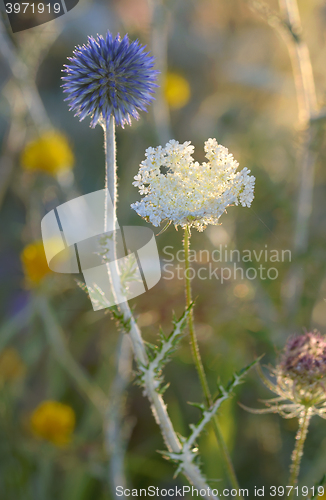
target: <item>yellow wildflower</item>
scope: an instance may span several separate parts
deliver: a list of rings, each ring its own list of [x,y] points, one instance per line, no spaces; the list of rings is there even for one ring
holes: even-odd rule
[[[25,366],[23,362],[16,349],[12,348],[13,347],[9,347],[4,349],[0,355],[0,381],[12,381],[17,379],[21,377],[25,374]]]
[[[74,156],[68,141],[65,135],[56,131],[49,131],[44,133],[38,138],[27,144],[24,149],[21,156],[21,164],[24,169],[30,171],[41,171],[52,175],[56,175],[62,171],[71,169],[74,163]]]
[[[32,431],[35,435],[52,443],[58,446],[63,446],[71,441],[71,436],[75,427],[75,414],[72,408],[65,404],[56,401],[48,400],[41,403],[33,412],[30,419]]]
[[[45,255],[43,243],[40,239],[40,241],[36,241],[26,246],[23,250],[21,254],[21,259],[25,275],[30,285],[38,285],[47,274],[52,273],[48,266]]]
[[[184,107],[189,101],[191,93],[190,88],[189,82],[181,75],[177,73],[172,72],[168,72],[165,79],[164,88],[164,92],[165,98],[168,104],[171,108],[178,109]]]

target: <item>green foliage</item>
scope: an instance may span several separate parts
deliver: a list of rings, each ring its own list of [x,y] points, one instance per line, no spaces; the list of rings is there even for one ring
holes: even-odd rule
[[[60,366],[44,334],[44,322],[40,320],[34,302],[35,294],[44,295],[51,304],[71,354],[91,380],[97,382],[108,397],[116,375],[118,335],[109,315],[123,332],[131,327],[116,306],[106,310],[107,315],[93,312],[89,299],[78,291],[73,276],[52,273],[40,291],[27,288],[19,255],[26,244],[40,238],[40,220],[49,210],[76,196],[103,189],[104,171],[103,135],[100,126],[91,132],[87,123],[76,120],[68,110],[60,90],[62,66],[73,46],[83,41],[78,29],[104,22],[114,32],[126,32],[145,40],[168,33],[167,43],[156,40],[156,47],[168,47],[167,68],[185,76],[193,93],[187,107],[164,112],[164,88],[156,94],[158,106],[131,126],[117,132],[119,192],[118,217],[120,225],[139,225],[140,219],[129,207],[138,197],[132,182],[147,147],[162,144],[173,137],[181,142],[189,139],[196,147],[196,161],[205,161],[202,143],[210,136],[231,149],[242,168],[247,166],[257,178],[255,197],[251,210],[230,207],[220,226],[210,227],[202,234],[192,233],[192,247],[197,254],[206,250],[209,254],[222,248],[256,251],[292,249],[291,260],[266,263],[278,270],[277,279],[241,279],[239,270],[235,280],[199,279],[197,274],[192,282],[196,304],[195,320],[201,354],[210,388],[218,378],[226,382],[238,366],[244,366],[254,353],[266,352],[266,364],[272,364],[288,336],[314,327],[325,333],[326,262],[325,257],[326,141],[325,112],[310,116],[311,150],[316,154],[313,208],[309,223],[309,241],[299,257],[293,250],[303,132],[298,133],[298,111],[288,50],[274,29],[275,24],[294,42],[297,35],[271,0],[247,2],[256,7],[253,13],[242,0],[218,1],[214,0],[165,2],[168,26],[164,26],[164,16],[151,20],[141,0],[122,2],[96,0],[76,18],[73,14],[59,18],[65,26],[62,37],[56,27],[57,21],[15,35],[0,26],[1,119],[0,232],[0,351],[12,346],[21,357],[26,370],[22,380],[3,381],[4,365],[0,359],[0,385],[11,396],[5,401],[1,391],[0,417],[0,498],[4,500],[104,500],[113,500],[108,484],[108,466],[103,445],[102,423],[94,407],[79,393],[74,382]],[[182,248],[181,233],[170,226],[156,239],[162,263],[175,272],[173,280],[163,269],[163,279],[149,292],[137,298],[137,311],[144,324],[149,362],[154,369],[154,381],[162,392],[165,388],[162,371],[172,386],[164,395],[174,425],[186,437],[189,422],[197,422],[198,410],[186,403],[203,399],[187,340],[180,342],[184,332],[175,338],[157,367],[157,357],[167,340],[162,331],[169,332],[172,308],[180,316],[184,310],[182,280],[176,277],[176,253]],[[230,441],[240,485],[252,491],[255,485],[288,484],[288,468],[297,426],[296,418],[284,421],[276,415],[252,416],[234,403]],[[121,412],[121,421],[127,421],[133,431],[126,432],[126,473],[130,485],[140,489],[152,482],[158,486],[169,484],[174,465],[157,457],[156,450],[163,447],[160,434],[141,391],[129,385],[125,414]],[[57,178],[21,170],[20,156],[25,143],[53,125],[59,126],[66,134],[76,157],[75,168],[68,177]],[[66,449],[50,449],[45,458],[43,445],[29,431],[29,415],[44,398],[69,403],[76,411],[77,425],[72,444]],[[304,29],[302,37],[308,41],[320,105],[326,78],[326,66],[321,64],[326,21],[323,1],[298,2]],[[312,420],[302,464],[301,483],[311,487],[312,471],[324,470],[326,447],[323,437],[325,421]],[[212,476],[223,471],[214,436],[200,437],[202,468]],[[286,305],[286,281],[293,266],[302,274],[302,293],[296,313],[292,318]],[[247,383],[238,388],[240,400],[250,407],[271,395],[257,377],[248,376]],[[193,270],[204,267],[231,267],[234,263],[193,260]],[[135,277],[131,260],[119,268],[126,285]],[[236,266],[256,270],[265,262],[235,262]],[[106,305],[100,289],[90,291],[98,304]],[[101,464],[102,479],[95,479],[90,470]],[[175,259],[168,261],[164,249],[168,244]],[[206,408],[197,402],[192,404],[201,410],[201,421]],[[163,327],[157,342],[158,323]],[[176,347],[171,364],[166,363]],[[157,128],[154,117],[162,117]],[[221,486],[228,486],[223,475]]]
[[[147,342],[146,345],[149,362],[147,366],[140,366],[140,369],[137,380],[137,384],[145,387],[145,377],[152,376],[156,383],[156,388],[160,394],[163,394],[170,384],[163,385],[163,379],[162,370],[169,360],[173,352],[175,352],[182,337],[187,323],[187,319],[193,306],[193,302],[184,312],[178,320],[174,314],[173,317],[173,329],[170,335],[166,337],[161,327],[159,330],[159,338],[160,344],[157,346]]]
[[[248,372],[255,364],[259,362],[260,358],[258,358],[238,372],[235,372],[232,376],[231,380],[227,383],[226,387],[219,385],[219,393],[213,402],[210,408],[206,408],[205,405],[196,403],[189,403],[200,409],[202,413],[200,420],[195,424],[190,424],[191,434],[186,438],[180,435],[179,438],[182,444],[182,449],[180,453],[168,452],[161,452],[164,456],[164,457],[173,461],[178,464],[178,467],[175,475],[178,475],[184,468],[184,462],[193,462],[198,455],[198,447],[196,443],[200,435],[206,426],[213,418],[218,411],[222,403],[232,397],[234,388],[243,383]]]

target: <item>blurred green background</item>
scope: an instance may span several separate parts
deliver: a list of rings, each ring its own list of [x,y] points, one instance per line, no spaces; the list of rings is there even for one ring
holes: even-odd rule
[[[288,50],[278,33],[242,0],[179,0],[160,3],[141,0],[84,1],[59,20],[13,35],[2,12],[2,37],[0,51],[0,145],[0,279],[0,496],[1,500],[102,500],[114,497],[107,470],[110,460],[103,443],[102,424],[97,410],[80,393],[48,342],[46,320],[40,317],[35,303],[40,295],[50,303],[72,354],[92,380],[109,396],[116,371],[118,334],[115,324],[104,311],[94,312],[86,295],[77,285],[76,276],[60,275],[45,271],[39,283],[31,283],[20,259],[25,248],[41,239],[40,219],[55,206],[80,194],[104,188],[103,134],[101,128],[90,129],[88,119],[81,123],[68,110],[61,87],[62,68],[76,45],[85,43],[88,35],[105,34],[107,30],[138,39],[155,53],[161,73],[157,102],[130,127],[117,130],[119,193],[118,217],[120,225],[145,224],[129,207],[139,197],[132,183],[147,147],[162,144],[170,138],[191,142],[196,146],[195,160],[204,161],[203,142],[211,136],[230,150],[242,167],[248,167],[256,178],[255,199],[250,210],[231,206],[221,219],[221,226],[210,227],[203,233],[192,232],[192,249],[218,249],[220,244],[239,250],[293,250],[300,172],[300,133],[294,81]],[[326,193],[324,121],[322,117],[309,127],[313,138],[310,145],[315,164],[313,206],[306,249],[289,261],[267,264],[278,269],[278,278],[271,280],[193,280],[193,293],[196,298],[195,319],[201,352],[212,392],[217,391],[217,380],[225,384],[232,374],[263,353],[263,364],[275,364],[277,354],[289,335],[313,328],[326,332],[325,200]],[[281,419],[278,415],[251,415],[238,406],[237,400],[250,407],[263,407],[257,400],[272,397],[253,370],[234,398],[221,409],[221,422],[242,488],[285,484],[298,421]],[[126,479],[136,489],[152,485],[163,487],[186,484],[182,476],[173,479],[175,467],[156,452],[165,448],[147,401],[131,377],[121,418],[124,425]],[[199,411],[186,402],[203,400],[187,336],[164,372],[170,386],[165,395],[171,417],[177,431],[187,436],[189,423],[199,419]],[[182,279],[169,280],[164,272],[163,278],[151,291],[131,302],[146,340],[155,343],[160,325],[167,334],[171,329],[172,311],[181,316],[185,303]],[[31,142],[37,140],[50,125],[65,135],[74,154],[74,167],[60,176],[23,167],[22,153]],[[314,71],[318,102],[322,107],[326,85],[325,2],[300,0],[298,5]],[[30,418],[44,401],[58,401],[72,408],[76,419],[68,444],[58,445],[34,430]],[[323,421],[313,418],[301,470],[301,483],[311,487],[325,471],[326,436]],[[212,427],[199,441],[204,473],[216,488],[228,486]],[[302,288],[295,308],[288,308],[287,277],[295,265],[302,277]],[[182,248],[182,232],[171,227],[156,239],[163,262],[165,245],[174,246],[173,253]],[[268,6],[278,12],[278,3],[270,0]],[[241,264],[259,269],[259,261]],[[195,270],[208,263],[193,263]]]

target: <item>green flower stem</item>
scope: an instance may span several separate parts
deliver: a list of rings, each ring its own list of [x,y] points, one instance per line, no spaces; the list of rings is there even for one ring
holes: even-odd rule
[[[294,489],[297,484],[300,468],[301,461],[303,454],[303,450],[305,441],[307,436],[311,415],[310,409],[308,407],[304,412],[299,419],[299,428],[296,437],[296,442],[295,447],[292,454],[292,461],[290,469],[291,474],[290,476],[289,485],[294,486],[288,499],[291,500],[294,496]]]
[[[193,311],[192,309],[188,317],[188,323],[190,336],[191,340],[191,344],[192,352],[202,387],[209,407],[211,406],[211,397],[207,381],[202,362],[199,350],[197,339],[195,332]],[[185,258],[185,277],[186,299],[186,304],[187,308],[191,305],[192,299],[191,280],[189,276],[190,266],[189,256],[190,240],[190,230],[187,226],[184,231],[184,241],[183,239]]]
[[[208,385],[207,380],[201,358],[194,326],[193,308],[188,317],[188,324],[191,342],[192,353],[201,384],[205,397],[208,406],[211,407],[213,402],[211,394]],[[239,491],[239,486],[231,458],[221,431],[217,416],[215,416],[213,420],[216,437],[224,460],[229,480],[232,487]],[[186,302],[188,308],[192,302],[191,280],[189,276],[190,264],[189,258],[190,238],[190,228],[186,227],[184,231],[184,241],[183,239],[185,258],[185,280]]]

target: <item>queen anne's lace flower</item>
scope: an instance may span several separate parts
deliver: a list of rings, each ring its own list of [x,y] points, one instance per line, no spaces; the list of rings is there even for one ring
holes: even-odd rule
[[[205,143],[205,150],[208,161],[201,164],[195,162],[192,156],[195,147],[188,142],[181,144],[173,139],[164,147],[148,148],[145,153],[146,159],[141,162],[138,174],[134,177],[135,181],[133,185],[138,187],[140,194],[144,196],[142,200],[130,205],[138,214],[155,226],[159,226],[163,220],[167,220],[175,225],[194,227],[200,231],[204,230],[208,224],[216,225],[227,207],[232,204],[249,207],[254,197],[254,188],[255,178],[249,175],[250,171],[246,168],[237,172],[238,164],[226,148],[218,144],[216,139],[208,139]]]

